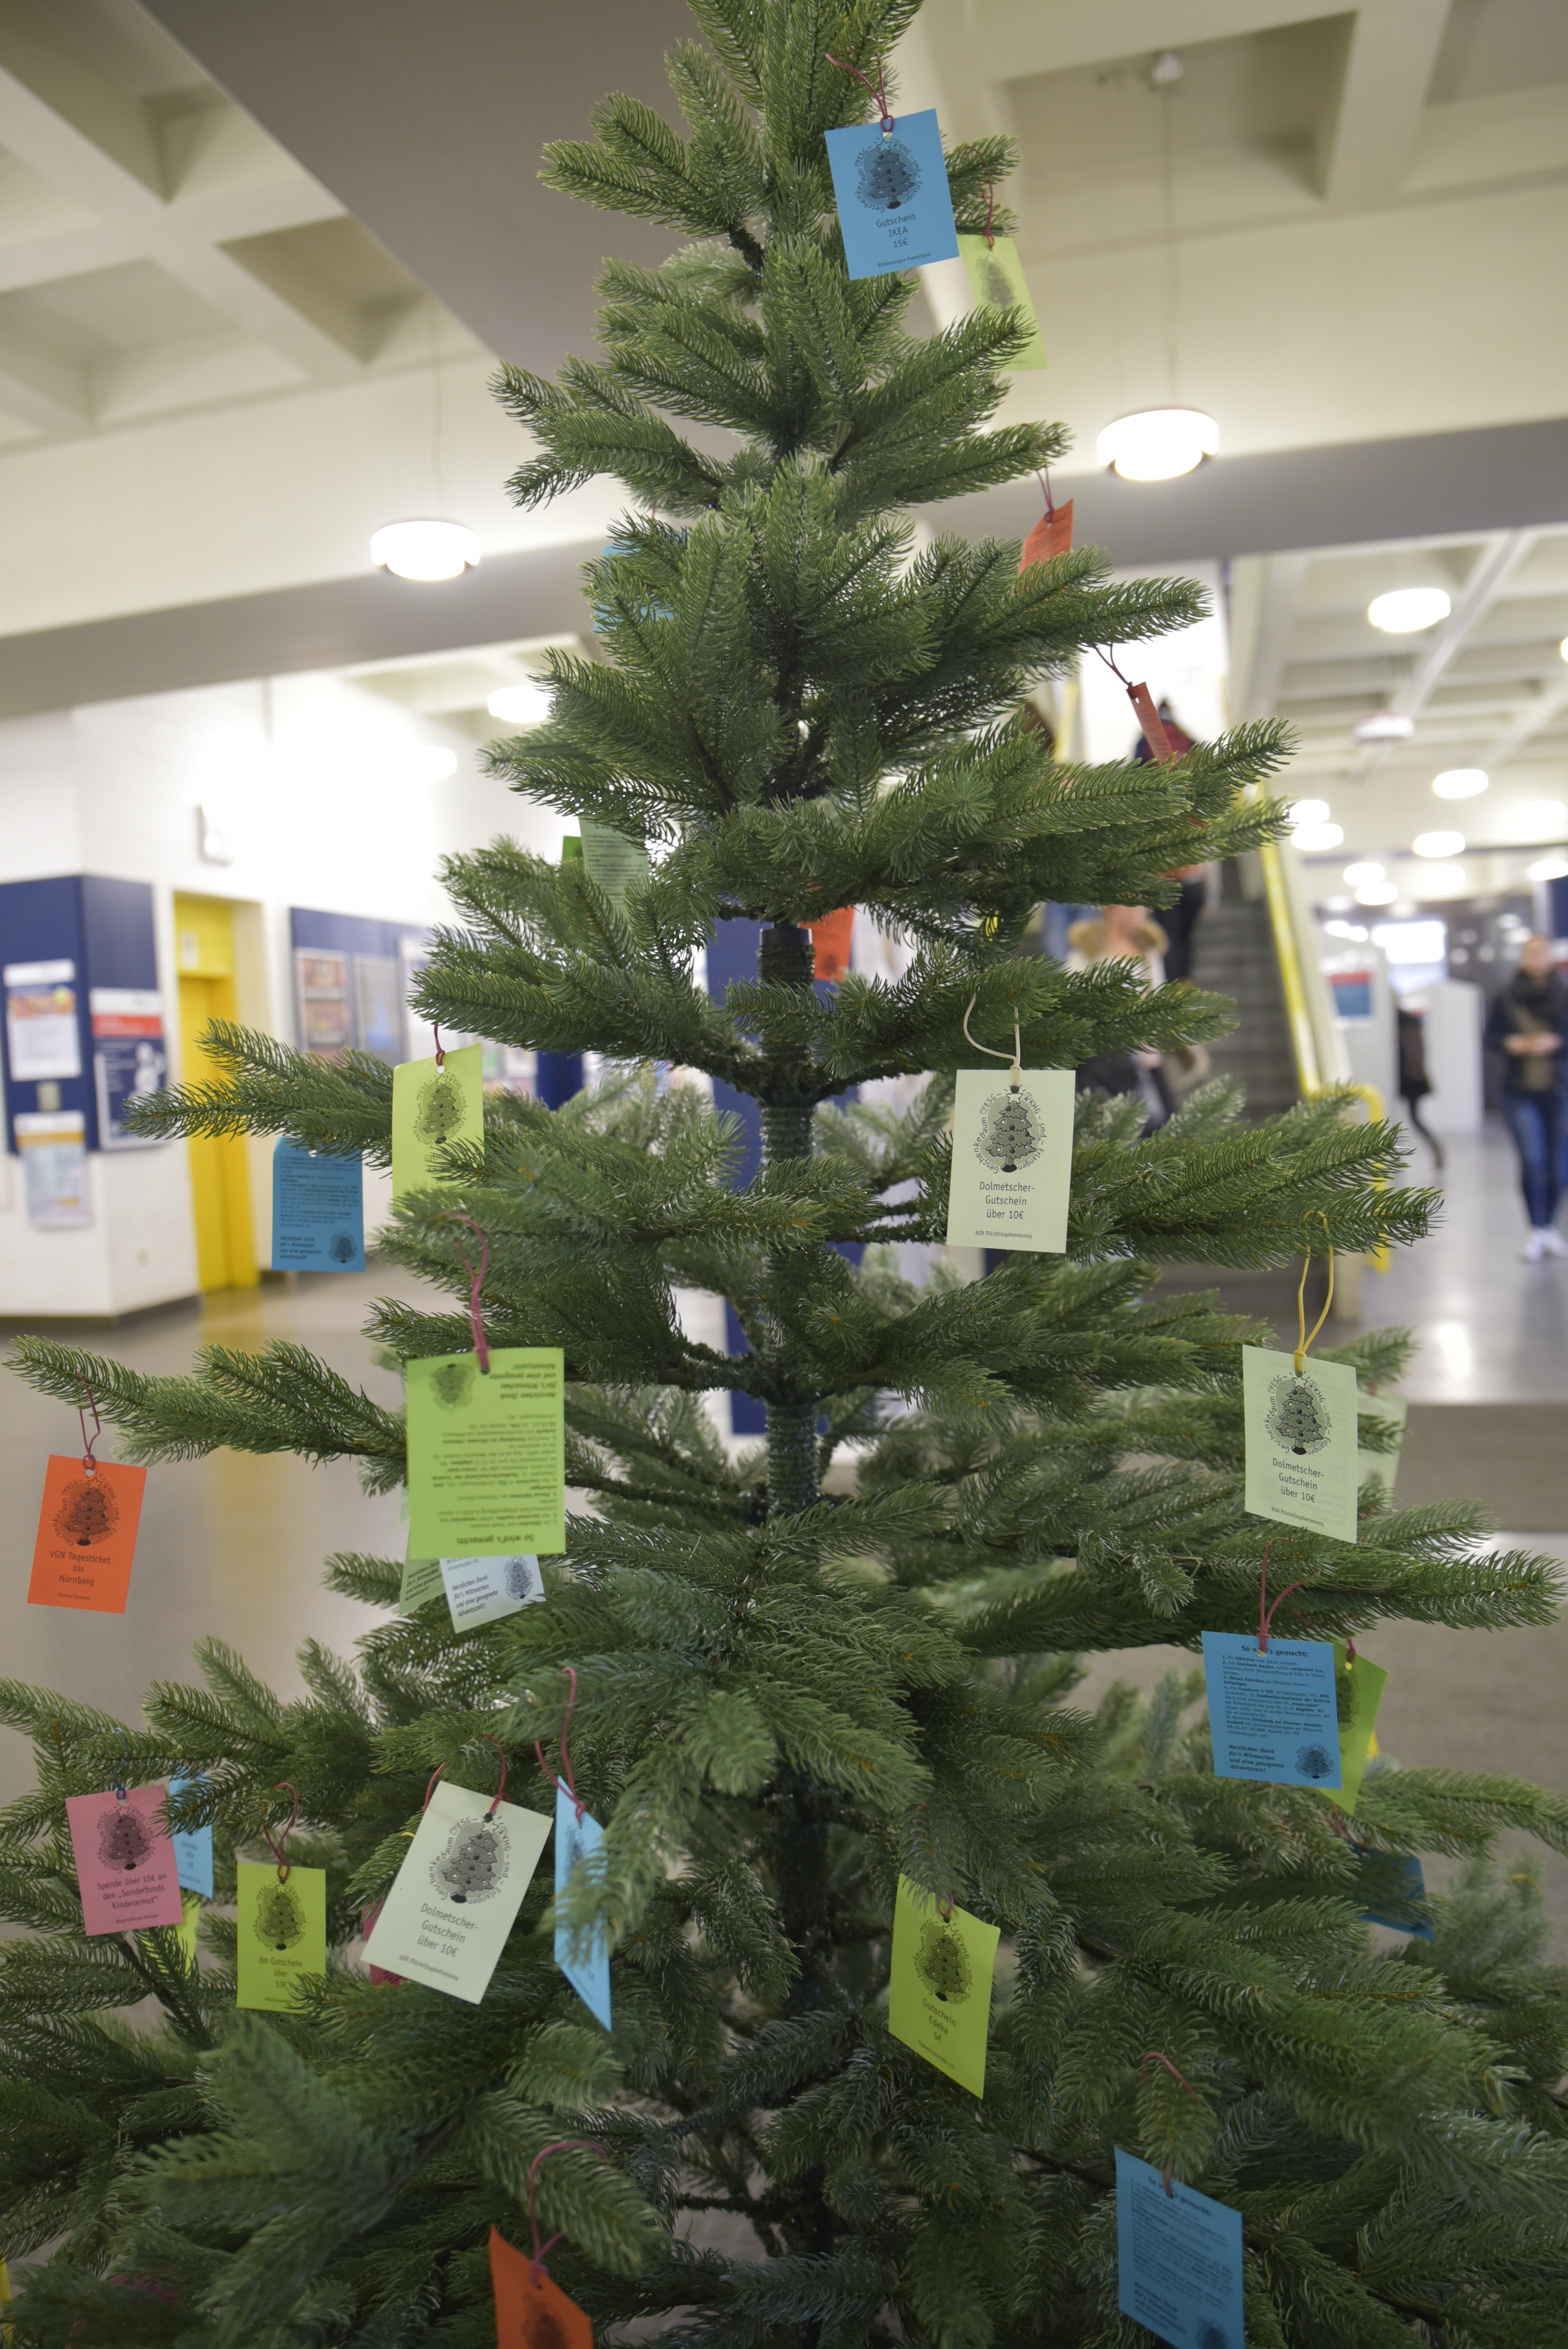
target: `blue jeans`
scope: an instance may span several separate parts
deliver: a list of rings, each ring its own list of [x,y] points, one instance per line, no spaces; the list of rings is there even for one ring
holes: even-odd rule
[[[1501,1102],[1519,1154],[1522,1191],[1532,1227],[1539,1229],[1553,1224],[1563,1191],[1568,1184],[1568,1123],[1563,1095],[1554,1092],[1504,1092]]]

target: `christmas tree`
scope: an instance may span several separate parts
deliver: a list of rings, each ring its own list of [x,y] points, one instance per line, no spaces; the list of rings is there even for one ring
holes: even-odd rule
[[[905,511],[1027,474],[1063,452],[1057,429],[993,420],[1026,322],[987,308],[932,336],[913,332],[913,281],[847,277],[823,132],[866,118],[861,84],[912,20],[915,0],[693,0],[706,38],[671,63],[686,136],[624,97],[548,160],[551,184],[687,240],[659,270],[604,264],[600,357],[502,386],[531,440],[514,491],[528,504],[605,475],[634,502],[591,579],[603,660],[554,657],[552,719],[493,755],[498,779],[658,854],[617,896],[502,842],[446,868],[458,915],[419,984],[426,1015],[513,1046],[603,1056],[606,1080],[563,1107],[491,1098],[482,1148],[448,1144],[447,1180],[405,1199],[382,1249],[432,1285],[435,1309],[381,1303],[367,1338],[406,1362],[469,1346],[459,1208],[489,1240],[481,1306],[490,1345],[561,1348],[567,1366],[570,1547],[543,1562],[546,1601],[456,1636],[441,1598],[396,1618],[402,1561],[338,1556],[327,1581],[378,1610],[351,1662],[304,1644],[304,1697],[284,1702],[211,1642],[197,1687],[160,1681],[128,1740],[140,1778],[182,1767],[173,1826],[214,1822],[216,1889],[195,1970],[172,1929],[85,1940],[63,1806],[121,1767],[118,1724],[61,1694],[5,1684],[0,1716],[34,1739],[38,1785],[0,1817],[0,1901],[21,1932],[0,1951],[0,2248],[37,2254],[14,2313],[19,2348],[491,2343],[488,2229],[527,2249],[531,2173],[554,2274],[600,2330],[724,2349],[1029,2348],[1147,2341],[1118,2315],[1112,2150],[1134,2151],[1242,2212],[1249,2339],[1260,2349],[1564,2341],[1567,2003],[1526,1868],[1490,1872],[1500,1830],[1568,1843],[1568,1802],[1508,1780],[1373,1764],[1350,1825],[1317,1793],[1215,1778],[1191,1675],[1076,1709],[1083,1656],[1255,1627],[1265,1532],[1291,1626],[1373,1638],[1398,1670],[1398,1622],[1541,1623],[1555,1604],[1549,1561],[1477,1548],[1474,1507],[1399,1509],[1369,1481],[1354,1546],[1244,1516],[1239,1319],[1156,1279],[1161,1263],[1264,1266],[1416,1238],[1431,1196],[1399,1187],[1398,1134],[1333,1094],[1253,1126],[1215,1083],[1146,1139],[1137,1102],[1079,1103],[1068,1254],[930,1269],[915,1254],[944,1234],[953,1071],[975,1063],[963,1029],[1041,1069],[1218,1033],[1225,1007],[1110,960],[1073,975],[1023,947],[1040,901],[1161,903],[1193,841],[1229,856],[1274,831],[1278,730],[1249,725],[1170,764],[1065,765],[1017,713],[1026,683],[1191,618],[1202,598],[1181,583],[1113,585],[1093,550],[1018,571],[1018,546],[917,533]],[[576,1787],[606,1834],[562,1896],[566,1931],[612,1945],[613,2032],[600,2028],[557,1967],[545,1868],[480,2004],[366,1975],[356,1938],[404,1860],[431,1773],[490,1792],[501,1741],[511,1799],[549,1812],[570,1684]],[[404,1479],[405,1423],[298,1346],[206,1350],[191,1376],[152,1378],[36,1338],[17,1346],[24,1375],[69,1406],[87,1384],[129,1454],[165,1466],[220,1447],[356,1459],[371,1493]],[[146,1133],[283,1133],[327,1154],[389,1156],[391,1072],[216,1028],[222,1077],[150,1102]],[[958,2087],[887,2031],[890,1935],[898,1877],[1002,1931],[983,2097]],[[326,1871],[332,1966],[288,2015],[234,2012],[234,1850],[256,1858],[297,1788],[292,1862]],[[855,905],[909,951],[903,977],[816,987],[808,923]],[[958,227],[1008,233],[1002,138],[950,150]],[[694,957],[727,924],[757,926],[757,977],[709,998]],[[676,1290],[725,1298],[746,1342],[727,1352],[686,1334]],[[758,1107],[762,1160],[747,1179],[738,1123],[709,1104],[703,1074]],[[706,1405],[739,1395],[766,1410],[760,1445],[727,1446]],[[1408,1348],[1397,1332],[1338,1348],[1367,1383],[1395,1377]],[[1420,1852],[1469,1856],[1457,1884],[1425,1906],[1409,1870]]]

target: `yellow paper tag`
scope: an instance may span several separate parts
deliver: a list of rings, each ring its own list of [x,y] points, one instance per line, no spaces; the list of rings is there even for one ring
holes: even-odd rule
[[[1377,1750],[1375,1722],[1388,1673],[1358,1652],[1354,1663],[1348,1662],[1346,1642],[1334,1641],[1336,1692],[1347,1687],[1351,1712],[1339,1722],[1341,1786],[1338,1790],[1316,1789],[1326,1799],[1334,1802],[1346,1816],[1353,1816],[1367,1763]]]
[[[983,2095],[995,1961],[1000,1932],[956,1906],[944,1920],[932,1897],[901,1877],[897,1887],[891,1965],[889,2026],[892,2034],[978,2097]]]
[[[1042,369],[1049,363],[1025,274],[1012,236],[995,235],[989,245],[984,235],[961,233],[958,238],[959,252],[978,305],[1001,310],[1015,306],[1024,311],[1033,330],[1032,339],[1021,355],[1005,363],[1011,369]]]
[[[483,1143],[482,1047],[476,1044],[446,1052],[440,1067],[433,1058],[397,1065],[393,1073],[392,1140],[393,1201],[396,1206],[407,1193],[433,1186],[450,1186],[453,1179],[444,1164],[443,1152],[449,1143]]]
[[[294,1866],[284,1881],[274,1863],[238,1862],[237,1868],[238,1986],[236,2003],[239,2008],[277,2012],[291,2012],[300,2004],[300,1977],[326,1971],[325,1873],[320,1869]]]
[[[565,1549],[564,1496],[563,1354],[558,1348],[491,1349],[487,1374],[473,1351],[413,1361],[407,1364],[407,1453],[410,1503],[409,1552],[418,1558],[558,1554]]]
[[[197,1962],[198,1937],[201,1913],[201,1902],[194,1893],[185,1892],[182,1896],[182,1916],[181,1925],[176,1929],[181,1949],[188,1968],[194,1968]]]

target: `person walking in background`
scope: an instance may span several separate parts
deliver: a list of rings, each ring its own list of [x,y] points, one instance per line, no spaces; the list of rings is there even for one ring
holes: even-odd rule
[[[1564,1029],[1568,1015],[1568,985],[1555,968],[1552,942],[1534,934],[1524,944],[1517,970],[1492,1005],[1486,1030],[1486,1042],[1502,1054],[1504,1064],[1501,1103],[1519,1154],[1522,1190],[1532,1229],[1523,1254],[1527,1262],[1568,1255],[1568,1246],[1556,1227],[1555,1217],[1564,1185],[1568,1132],[1564,1112]]]
[[[1397,1011],[1399,1089],[1410,1124],[1432,1151],[1437,1171],[1442,1171],[1445,1162],[1442,1143],[1424,1123],[1419,1113],[1419,1104],[1433,1090],[1428,1075],[1425,1057],[1423,1019],[1421,1014],[1400,1006]]]
[[[1145,989],[1154,989],[1164,982],[1165,932],[1146,907],[1110,905],[1100,907],[1096,917],[1076,921],[1069,929],[1066,968],[1082,970],[1104,959],[1124,959],[1140,966]],[[1174,1096],[1164,1074],[1161,1053],[1151,1050],[1134,1050],[1097,1055],[1077,1071],[1077,1090],[1140,1096],[1147,1114],[1146,1134],[1164,1123],[1174,1108]]]

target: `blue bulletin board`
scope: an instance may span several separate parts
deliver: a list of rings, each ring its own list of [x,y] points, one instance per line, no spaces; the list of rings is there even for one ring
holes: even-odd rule
[[[158,975],[152,887],[145,883],[79,874],[0,885],[0,971],[6,1005],[0,1038],[5,1076],[7,1150],[16,1154],[15,1117],[54,1110],[80,1114],[88,1150],[137,1146],[119,1127],[119,1107],[129,1095],[163,1081],[167,1068],[163,1005]]]

